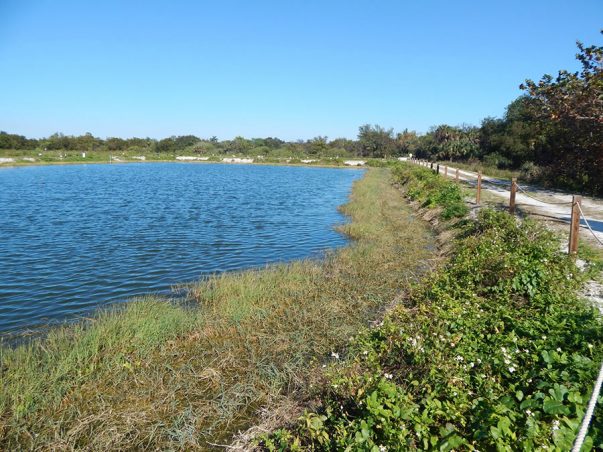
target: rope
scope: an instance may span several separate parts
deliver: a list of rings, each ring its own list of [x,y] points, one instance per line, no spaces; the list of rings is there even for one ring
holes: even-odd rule
[[[521,191],[528,197],[537,201],[545,204],[556,205],[565,205],[572,204],[572,201],[560,202],[550,202],[541,200],[531,195],[526,191],[518,184],[516,184],[517,188]]]
[[[597,379],[594,386],[592,394],[577,437],[571,452],[580,452],[585,439],[588,432],[588,428],[591,421],[603,381],[603,364],[602,362]],[[580,203],[576,203],[578,207],[580,214],[584,220],[586,225],[595,239],[596,239],[599,244],[603,245],[603,243],[597,236],[590,225],[581,208]]]
[[[503,182],[494,182],[496,181],[482,179],[482,183],[488,184],[505,187],[506,188],[508,184]]]
[[[583,212],[581,208],[580,203],[577,203],[580,213],[586,225],[595,239],[596,239],[599,244],[603,246],[603,242],[598,238],[596,234],[593,230]]]
[[[571,452],[580,452],[582,446],[586,436],[590,422],[592,418],[598,397],[603,381],[603,363],[602,363],[597,380],[596,380],[586,413],[585,413],[579,432]]]

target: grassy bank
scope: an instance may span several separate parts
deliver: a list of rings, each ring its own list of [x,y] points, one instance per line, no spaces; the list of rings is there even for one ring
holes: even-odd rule
[[[212,443],[229,441],[233,433],[258,422],[258,409],[277,405],[287,398],[304,398],[309,387],[308,381],[322,374],[322,364],[340,349],[362,328],[375,318],[425,270],[432,238],[422,223],[414,220],[399,193],[392,187],[389,170],[373,169],[354,185],[350,201],[343,209],[352,219],[341,229],[355,239],[354,244],[330,254],[322,261],[303,261],[269,268],[221,275],[191,287],[192,306],[183,308],[161,300],[147,299],[127,304],[122,311],[103,313],[90,323],[53,330],[47,338],[16,349],[0,349],[0,450],[40,449],[206,449]]]
[[[519,222],[507,214],[484,209],[475,220],[465,220],[457,229],[458,237],[447,263],[414,288],[386,317],[380,326],[364,330],[350,345],[346,360],[331,366],[328,378],[313,397],[319,402],[297,421],[263,438],[259,446],[271,450],[549,450],[570,450],[588,402],[603,354],[603,323],[597,310],[575,294],[583,278],[571,260],[561,252],[556,236],[534,222]],[[425,207],[437,205],[434,199],[450,198],[453,182],[433,182],[423,168],[401,166],[394,172],[414,197],[413,188],[422,187],[421,198]],[[603,406],[599,403],[585,445],[586,450],[593,447],[603,448]]]

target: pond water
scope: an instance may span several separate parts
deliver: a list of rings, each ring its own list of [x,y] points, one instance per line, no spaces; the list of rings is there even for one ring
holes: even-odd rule
[[[346,201],[353,181],[360,178],[364,172],[358,170],[296,167],[208,164],[155,163],[151,164],[80,165],[7,168],[0,170],[0,335],[13,334],[88,315],[99,306],[150,293],[169,294],[171,285],[192,281],[209,274],[308,257],[318,257],[327,249],[344,245],[347,238],[334,231],[333,226],[346,220],[336,209]]]

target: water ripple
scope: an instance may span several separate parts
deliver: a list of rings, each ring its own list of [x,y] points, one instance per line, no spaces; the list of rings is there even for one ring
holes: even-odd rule
[[[203,164],[139,164],[135,165],[82,165],[11,168],[0,172],[0,334],[12,333],[88,315],[99,306],[148,293],[168,293],[171,286],[213,273],[320,255],[326,249],[344,245],[346,240],[333,230],[333,225],[345,221],[335,208],[345,202],[353,181],[361,176],[362,171],[337,169]]]

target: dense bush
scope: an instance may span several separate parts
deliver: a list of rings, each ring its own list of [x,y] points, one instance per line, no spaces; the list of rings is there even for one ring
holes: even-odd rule
[[[397,181],[406,186],[407,194],[411,199],[421,202],[424,207],[439,207],[443,209],[441,215],[443,219],[447,220],[456,217],[462,217],[467,214],[468,210],[465,204],[460,186],[436,174],[432,171],[421,167],[412,167],[407,164],[397,164],[393,169],[393,174]]]
[[[571,260],[560,252],[557,239],[541,226],[529,221],[520,223],[507,214],[485,210],[480,213],[477,220],[465,225],[448,263],[419,286],[376,327],[367,330],[352,341],[347,358],[331,365],[327,384],[318,391],[319,408],[305,414],[296,425],[281,429],[262,439],[261,446],[270,450],[410,450],[466,450],[569,450],[579,428],[603,354],[603,324],[595,309],[576,296],[581,277]],[[603,411],[600,405],[592,422],[585,447],[603,447]],[[419,181],[426,187],[432,180],[421,170],[406,174],[411,186]]]

